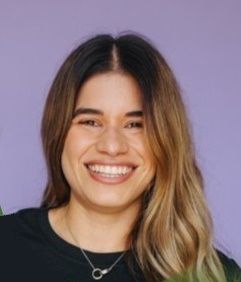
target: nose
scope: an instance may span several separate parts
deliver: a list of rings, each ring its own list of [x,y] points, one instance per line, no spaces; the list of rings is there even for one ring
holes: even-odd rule
[[[113,127],[109,127],[104,130],[104,131],[99,138],[99,139],[96,145],[98,151],[102,153],[107,154],[110,156],[116,156],[120,154],[125,154],[128,150],[128,144],[126,138],[119,128]]]

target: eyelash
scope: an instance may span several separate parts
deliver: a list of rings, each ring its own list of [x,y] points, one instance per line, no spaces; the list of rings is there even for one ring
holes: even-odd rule
[[[96,121],[92,120],[82,120],[84,121],[80,121],[77,123],[84,125],[94,127],[98,127],[99,125]],[[142,128],[143,126],[142,122],[130,122],[127,126],[127,128]],[[132,125],[135,124],[135,126],[129,127],[129,125]],[[96,124],[98,125],[93,125]]]
[[[92,124],[95,123],[97,124],[97,122],[93,120],[82,120],[84,121],[80,121],[77,123],[88,126],[92,126],[96,127],[99,125],[96,126]]]
[[[136,125],[135,128],[142,128],[143,126],[144,125],[140,122],[132,122],[128,124],[128,127],[131,123],[132,125],[135,124]],[[131,128],[133,128],[132,126]]]

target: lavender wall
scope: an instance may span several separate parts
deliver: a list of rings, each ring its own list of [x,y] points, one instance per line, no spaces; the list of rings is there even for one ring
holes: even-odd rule
[[[167,58],[174,70],[180,82],[193,126],[193,132],[198,154],[198,159],[205,177],[207,194],[215,225],[215,232],[217,244],[228,251],[241,265],[241,226],[240,222],[241,208],[241,165],[241,132],[240,128],[241,116],[241,54],[241,2],[237,0],[168,1],[160,0],[145,1],[135,0],[130,1],[94,0],[83,1],[77,0],[64,1],[56,0],[29,1],[25,0],[0,0],[0,175],[1,180],[0,195],[0,203],[7,214],[21,208],[38,205],[41,197],[46,179],[45,167],[41,153],[39,127],[43,105],[51,81],[60,64],[68,52],[87,36],[102,32],[117,33],[124,30],[133,30],[144,34],[153,40]]]

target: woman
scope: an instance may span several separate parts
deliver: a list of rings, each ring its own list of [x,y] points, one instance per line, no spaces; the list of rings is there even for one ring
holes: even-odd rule
[[[136,35],[129,34],[114,38],[109,35],[99,35],[86,41],[70,54],[59,70],[51,88],[45,106],[42,123],[42,141],[48,169],[48,182],[40,208],[24,209],[15,214],[1,218],[1,251],[4,281],[98,281],[234,281],[239,279],[240,270],[236,263],[214,249],[212,242],[212,223],[203,192],[203,183],[201,174],[195,160],[194,151],[190,136],[188,121],[177,83],[172,72],[161,54],[145,39]]]

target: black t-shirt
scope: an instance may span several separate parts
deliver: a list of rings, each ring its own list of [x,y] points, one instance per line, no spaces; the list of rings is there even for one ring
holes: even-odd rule
[[[47,209],[33,208],[21,210],[11,215],[0,217],[0,282],[13,282],[17,281],[30,282],[91,282],[95,281],[92,277],[92,268],[81,252],[79,248],[67,242],[55,233],[49,222]],[[139,268],[134,265],[134,273],[130,272],[128,267],[126,258],[124,256],[113,268],[108,274],[104,275],[100,281],[107,282],[123,282],[144,281],[143,277]],[[94,266],[102,269],[110,267],[117,259],[121,254],[120,252],[116,253],[95,253],[87,251],[85,252]],[[225,267],[229,278],[235,272],[239,271],[237,264],[220,253],[221,259]],[[233,281],[231,277],[229,281]]]

